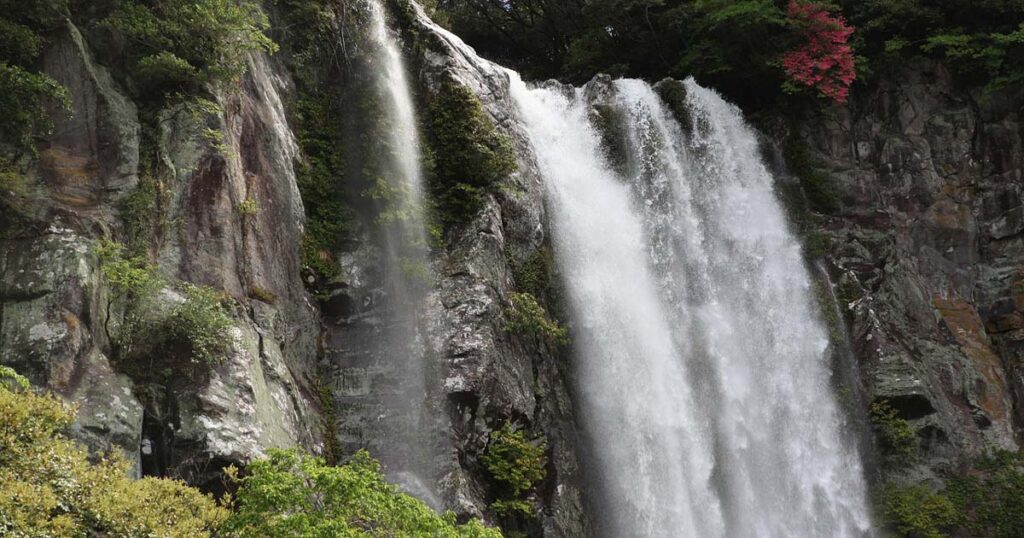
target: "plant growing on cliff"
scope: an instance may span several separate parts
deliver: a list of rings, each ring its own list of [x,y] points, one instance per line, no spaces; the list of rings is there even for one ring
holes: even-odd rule
[[[470,89],[449,80],[442,84],[437,94],[431,99],[427,112],[427,139],[432,158],[429,180],[436,218],[446,230],[468,223],[482,208],[485,195],[516,170],[516,163],[510,140],[499,132],[485,113],[480,102]]]
[[[551,319],[546,311],[531,293],[510,293],[510,307],[506,312],[508,319],[504,329],[512,333],[533,335],[548,339],[558,344],[563,345],[568,343],[569,338],[567,329]]]
[[[905,536],[918,536],[922,538],[940,538],[948,536],[947,532],[961,523],[962,515],[948,495],[935,491],[927,485],[904,487],[888,484],[884,488],[880,497],[881,512],[888,524]]]
[[[491,476],[500,486],[498,498],[491,504],[491,508],[500,515],[507,516],[515,514],[531,515],[533,511],[532,503],[525,498],[546,476],[546,459],[547,442],[542,438],[527,439],[525,432],[507,421],[501,428],[492,432],[485,452],[481,459]]]
[[[879,400],[870,405],[870,417],[883,451],[888,458],[896,462],[904,462],[914,457],[918,449],[918,442],[916,433],[907,420],[900,417],[898,411],[891,406],[887,400]]]
[[[329,466],[321,459],[292,450],[270,450],[267,458],[250,463],[243,476],[234,467],[227,470],[228,479],[238,490],[229,502],[234,511],[223,530],[225,536],[240,538],[256,537],[332,536],[345,537],[426,536],[442,538],[502,538],[498,530],[486,527],[476,520],[459,525],[453,513],[436,514],[424,503],[404,493],[384,480],[380,464],[364,451],[357,452],[344,466]]]
[[[130,42],[129,55],[144,91],[164,96],[178,92],[193,94],[200,92],[205,83],[232,83],[246,72],[247,54],[256,51],[274,52],[277,46],[264,33],[270,25],[258,3],[250,0],[120,0],[114,12],[103,21],[106,26],[124,35]]]
[[[965,526],[973,535],[997,538],[1018,538],[1024,526],[1024,453],[1001,450],[983,456],[976,461],[971,471],[948,481],[947,493],[964,516]]]
[[[85,449],[66,437],[63,433],[73,420],[74,412],[53,396],[36,394],[29,389],[26,381],[7,369],[0,369],[0,536],[160,536],[170,538],[202,538],[212,536],[229,514],[210,497],[177,481],[152,478],[134,481],[129,478],[128,463],[115,455],[93,461]]]

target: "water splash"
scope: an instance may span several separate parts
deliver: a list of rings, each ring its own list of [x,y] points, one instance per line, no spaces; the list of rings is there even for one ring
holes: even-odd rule
[[[871,533],[860,461],[852,441],[843,437],[842,418],[829,386],[826,333],[818,317],[806,267],[773,190],[773,179],[760,158],[757,139],[736,108],[692,81],[684,83],[686,118],[676,118],[650,86],[640,81],[617,81],[608,92],[545,88],[530,90],[514,77],[513,89],[545,179],[552,211],[555,246],[568,288],[575,322],[582,417],[600,466],[605,533],[610,536],[853,537]],[[609,106],[620,112],[625,133],[626,165],[618,175],[610,170],[599,136],[589,121],[591,97],[611,93]]]

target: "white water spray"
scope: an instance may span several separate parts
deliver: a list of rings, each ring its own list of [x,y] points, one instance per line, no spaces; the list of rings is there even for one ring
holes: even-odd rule
[[[826,333],[820,322],[798,244],[789,231],[769,173],[761,161],[755,136],[736,108],[691,81],[685,82],[686,106],[692,125],[680,125],[650,86],[640,81],[615,82],[613,106],[623,114],[628,151],[625,178],[610,172],[597,133],[589,123],[585,92],[528,88],[513,75],[513,93],[525,121],[548,190],[556,250],[568,289],[577,330],[575,339],[581,413],[601,473],[603,530],[607,536],[701,537],[859,537],[871,533],[861,466],[853,441],[842,438],[842,419],[829,386]]]

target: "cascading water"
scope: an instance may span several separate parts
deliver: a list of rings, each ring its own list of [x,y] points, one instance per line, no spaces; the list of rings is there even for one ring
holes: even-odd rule
[[[368,32],[371,49],[369,70],[377,81],[372,100],[379,105],[378,132],[383,135],[369,151],[374,153],[367,168],[375,185],[369,196],[377,203],[377,215],[374,223],[376,243],[380,248],[380,262],[383,296],[373,300],[380,305],[377,316],[354,324],[359,335],[351,340],[363,342],[366,355],[358,358],[360,375],[369,378],[354,400],[361,410],[365,430],[362,435],[366,446],[382,461],[390,478],[431,505],[439,507],[431,485],[435,472],[433,461],[437,457],[436,443],[431,441],[430,413],[427,407],[428,348],[423,337],[421,315],[431,277],[426,237],[418,123],[400,49],[387,24],[385,11],[380,0],[369,0],[366,7],[369,18]]]
[[[581,413],[599,467],[604,533],[610,536],[771,537],[868,536],[870,526],[861,466],[853,441],[843,439],[843,421],[830,390],[825,331],[818,316],[798,243],[790,234],[769,173],[761,161],[755,136],[735,107],[690,80],[685,83],[685,123],[681,124],[649,85],[635,80],[613,83],[609,106],[620,113],[626,156],[624,169],[613,172],[590,118],[589,90],[529,89],[513,74],[513,90],[546,182],[556,249],[577,327],[575,340]]]

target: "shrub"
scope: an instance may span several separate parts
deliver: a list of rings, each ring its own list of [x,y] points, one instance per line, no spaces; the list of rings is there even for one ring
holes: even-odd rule
[[[905,461],[916,455],[918,447],[917,435],[907,420],[899,417],[898,413],[885,399],[871,404],[870,411],[870,417],[884,453],[892,459],[899,461]]]
[[[922,538],[940,538],[949,535],[945,532],[961,523],[961,515],[954,504],[948,496],[934,491],[927,485],[900,487],[890,484],[883,489],[881,497],[882,513],[888,523],[905,536],[918,536]]]
[[[185,301],[177,305],[163,325],[163,330],[171,345],[185,346],[184,352],[193,365],[211,365],[221,361],[231,345],[230,329],[233,324],[227,309],[223,303],[221,294],[211,288],[184,283],[180,286],[185,296]]]
[[[516,170],[516,163],[510,140],[498,131],[485,113],[479,101],[470,89],[453,82],[446,82],[432,99],[427,110],[428,122],[428,140],[433,160],[430,176],[430,185],[436,218],[446,230],[463,225],[475,217],[482,207],[485,194]]]
[[[157,291],[163,284],[155,266],[151,265],[143,256],[127,256],[125,245],[108,239],[101,239],[95,248],[95,252],[99,260],[101,270],[105,278],[118,297],[125,298],[130,302],[138,302],[143,301]]]
[[[385,481],[379,464],[364,451],[357,452],[345,465],[338,467],[326,465],[323,460],[292,450],[270,450],[267,458],[250,463],[243,477],[233,468],[228,469],[228,479],[239,489],[231,501],[234,512],[223,529],[226,537],[352,536],[429,536],[441,538],[501,538],[501,532],[485,527],[477,519],[459,526],[453,513],[436,514],[426,504],[404,493]]]
[[[0,536],[160,536],[168,538],[209,538],[226,518],[227,512],[217,506],[213,499],[177,481],[149,478],[139,481],[130,481],[128,463],[113,456],[91,463],[87,452],[62,433],[73,422],[73,413],[56,397],[36,394],[27,389],[24,380],[15,377],[15,388],[0,382]],[[12,378],[8,369],[0,372],[0,376]]]
[[[549,339],[558,344],[568,344],[568,330],[551,319],[543,307],[538,303],[536,298],[531,293],[512,293],[510,297],[511,307],[507,313],[509,319],[505,327],[507,331],[518,334],[527,334]]]
[[[481,459],[491,476],[502,487],[498,499],[490,506],[500,515],[510,515],[517,512],[529,515],[532,511],[532,504],[524,498],[536,485],[546,477],[546,456],[547,444],[543,438],[527,439],[525,433],[507,421],[502,428],[491,433],[487,448]]]

